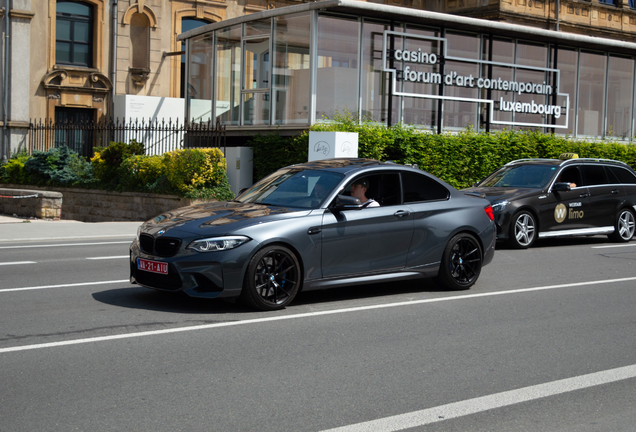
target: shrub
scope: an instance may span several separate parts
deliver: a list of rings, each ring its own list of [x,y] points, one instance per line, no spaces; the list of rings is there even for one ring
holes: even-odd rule
[[[159,193],[171,193],[166,174],[166,168],[163,162],[163,156],[132,155],[124,160],[120,166],[119,175],[119,184],[123,190],[136,191],[143,191]]]
[[[250,142],[254,153],[253,166],[255,181],[260,179],[282,167],[308,161],[308,133],[304,132],[297,136],[293,137],[283,137],[277,132],[264,135],[259,134],[253,137]]]
[[[207,149],[187,149],[174,151],[164,154],[163,159],[168,182],[172,188],[184,196],[189,197],[201,197],[201,191],[208,189],[212,190],[218,187],[222,189],[227,181],[226,162],[221,150],[217,148],[209,148]]]
[[[46,152],[40,151],[34,151],[32,155],[24,163],[24,168],[29,177],[31,183],[39,185],[54,185],[69,186],[90,183],[93,179],[92,167],[86,160],[68,147],[49,148]]]
[[[0,183],[24,184],[28,184],[28,175],[24,168],[25,163],[30,157],[25,151],[14,155],[4,164],[0,165]]]
[[[119,169],[124,160],[134,155],[145,155],[145,150],[144,145],[134,140],[129,144],[118,142],[111,142],[109,146],[104,148],[98,147],[94,148],[95,154],[91,161],[93,168],[95,177],[105,188],[117,188],[118,183],[117,178],[121,173]]]

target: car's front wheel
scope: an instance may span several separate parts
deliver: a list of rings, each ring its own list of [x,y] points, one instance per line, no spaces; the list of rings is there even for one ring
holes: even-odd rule
[[[251,260],[248,266],[241,295],[242,301],[255,308],[268,311],[282,309],[290,303],[297,293],[301,283],[301,271],[298,259],[294,253],[284,246],[276,245],[266,247],[257,252]]]
[[[615,224],[614,228],[615,228],[614,232],[608,236],[612,241],[621,242],[628,242],[633,238],[635,231],[636,224],[635,223],[636,217],[635,219],[634,213],[631,209],[625,208],[619,211],[616,217]]]
[[[451,238],[444,251],[442,258],[441,265],[436,281],[445,288],[453,290],[461,290],[470,288],[478,279],[482,267],[483,255],[480,245],[476,238],[470,234],[466,233],[460,233]]]
[[[530,212],[522,211],[513,215],[511,222],[508,243],[510,247],[521,249],[531,247],[535,240],[537,233],[537,228],[534,216]]]

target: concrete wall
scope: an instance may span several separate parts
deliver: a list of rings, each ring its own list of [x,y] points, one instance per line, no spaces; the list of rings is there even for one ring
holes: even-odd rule
[[[58,192],[18,189],[6,189],[0,188],[0,214],[16,215],[24,217],[34,217],[42,219],[60,219],[62,203],[62,194]]]
[[[60,192],[62,196],[62,206],[61,219],[89,222],[122,221],[144,221],[152,218],[164,212],[193,204],[207,202],[212,200],[192,200],[169,195],[142,193],[116,192],[75,188],[61,188],[28,186],[30,191],[39,192],[43,191]],[[0,188],[20,189],[22,185],[4,185],[0,184]],[[14,214],[10,212],[4,212],[0,206],[0,213]],[[18,214],[22,216],[39,216],[27,214]]]

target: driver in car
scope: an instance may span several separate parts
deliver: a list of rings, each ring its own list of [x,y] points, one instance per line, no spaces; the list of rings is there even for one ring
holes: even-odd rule
[[[351,196],[359,199],[362,204],[362,208],[373,207],[379,207],[380,205],[378,202],[366,196],[366,193],[369,188],[368,180],[364,179],[359,179],[354,182],[351,186]]]

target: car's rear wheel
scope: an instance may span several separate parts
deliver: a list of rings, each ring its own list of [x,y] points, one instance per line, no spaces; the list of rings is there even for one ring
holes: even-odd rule
[[[531,247],[535,240],[537,233],[537,225],[534,217],[530,212],[522,211],[513,215],[510,225],[510,229],[508,243],[510,247],[521,249]]]
[[[624,208],[619,211],[616,217],[615,223],[614,232],[608,236],[612,241],[621,242],[628,242],[633,238],[636,227],[636,219],[632,210],[627,208]]]
[[[436,281],[445,288],[452,290],[461,290],[470,288],[478,278],[482,267],[483,255],[480,245],[476,238],[470,234],[466,233],[460,233],[451,238],[444,251],[440,269]]]
[[[284,246],[275,245],[266,247],[257,252],[251,260],[248,266],[241,295],[242,300],[249,305],[260,310],[277,310],[286,307],[293,299],[297,293],[301,283],[301,272],[299,262],[294,253]]]

